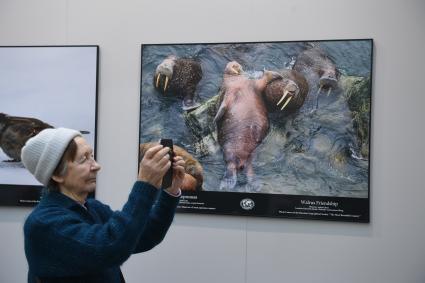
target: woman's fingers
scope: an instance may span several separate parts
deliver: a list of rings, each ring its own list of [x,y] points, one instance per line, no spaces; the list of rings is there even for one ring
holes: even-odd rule
[[[185,167],[185,162],[181,156],[176,156],[174,159],[173,165],[173,169],[177,171],[176,172],[180,174],[184,174],[185,170],[184,165]]]
[[[151,159],[162,149],[163,149],[163,146],[161,145],[156,145],[152,147],[146,151],[144,158]]]
[[[165,147],[156,152],[156,154],[152,157],[152,161],[157,163],[161,162],[166,156],[167,160],[170,160],[168,152],[169,152],[169,148],[167,147]]]
[[[178,166],[183,166],[183,167],[185,166],[185,162],[181,156],[175,156],[174,159],[173,165]]]
[[[163,175],[164,175],[171,166],[171,160],[170,162],[169,160],[165,162],[165,164],[157,166],[159,167],[160,174]]]
[[[183,164],[185,163],[182,157],[180,156],[176,156],[178,155],[174,156],[174,160],[173,158],[174,164],[180,163],[179,164],[183,163]]]
[[[171,162],[168,155],[164,155],[161,159],[157,161],[152,161],[155,162],[156,162],[158,166],[158,167],[162,168],[163,167],[168,163],[170,163],[171,166]]]

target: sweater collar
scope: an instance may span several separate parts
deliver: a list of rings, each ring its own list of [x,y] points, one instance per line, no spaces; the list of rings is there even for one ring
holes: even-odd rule
[[[85,208],[85,207],[76,201],[65,195],[60,192],[54,191],[50,191],[44,190],[41,198],[40,205],[42,206],[59,205],[66,208],[70,208],[75,206],[79,206]]]

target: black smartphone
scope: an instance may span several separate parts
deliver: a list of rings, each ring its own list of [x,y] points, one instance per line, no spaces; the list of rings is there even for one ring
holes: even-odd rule
[[[162,184],[162,188],[166,189],[172,185],[173,173],[173,169],[172,164],[171,166],[168,171],[167,171],[163,177]],[[169,147],[170,149],[169,154],[171,163],[173,163],[174,154],[173,149],[173,140],[171,139],[161,139],[159,143],[165,147]]]

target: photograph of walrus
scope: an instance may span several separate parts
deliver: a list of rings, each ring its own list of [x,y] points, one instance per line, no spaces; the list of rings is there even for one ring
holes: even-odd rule
[[[177,211],[182,212],[300,218],[360,222],[369,222],[369,164],[373,44],[372,39],[310,41],[174,44],[142,44],[141,57],[140,158],[146,146],[163,138],[171,138],[190,164],[186,170],[188,186],[183,188],[183,195]]]
[[[17,206],[34,206],[39,200],[42,186],[24,167],[21,161],[21,151],[27,140],[47,128],[65,127],[80,130],[86,140],[94,147],[96,139],[97,85],[98,63],[98,46],[0,46],[0,53],[0,198],[0,205]]]

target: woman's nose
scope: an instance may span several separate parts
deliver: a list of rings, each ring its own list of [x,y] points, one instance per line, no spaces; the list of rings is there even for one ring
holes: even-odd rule
[[[97,162],[97,161],[93,159],[92,161],[91,170],[95,171],[99,171],[101,168],[100,164],[98,163]]]

